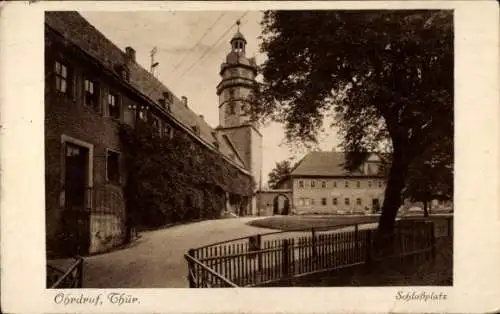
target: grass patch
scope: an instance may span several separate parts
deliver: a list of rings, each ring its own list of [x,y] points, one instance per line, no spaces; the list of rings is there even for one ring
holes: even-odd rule
[[[396,260],[388,260],[372,265],[368,267],[364,265],[315,274],[302,277],[290,278],[264,285],[263,287],[366,287],[389,286],[453,286],[453,238],[450,237],[437,241],[436,246],[436,256],[434,260],[430,258],[426,259],[407,259],[403,262]]]
[[[395,262],[381,262],[369,268],[363,266],[355,268],[341,270],[334,272],[318,274],[294,280],[288,285],[299,287],[310,287],[314,286],[319,287],[365,286],[453,286],[453,242],[452,238],[447,238],[446,240],[438,241],[436,249],[437,254],[435,260],[421,261],[406,261],[405,263]]]
[[[247,223],[249,225],[257,227],[279,230],[286,231],[291,231],[301,229],[317,228],[324,229],[335,229],[346,225],[370,223],[378,222],[379,218],[378,216],[278,216],[274,217],[270,217],[254,220]]]

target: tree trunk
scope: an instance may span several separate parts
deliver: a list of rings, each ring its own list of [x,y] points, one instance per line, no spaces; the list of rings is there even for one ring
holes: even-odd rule
[[[377,231],[377,235],[375,243],[375,250],[382,254],[385,249],[391,249],[393,245],[386,245],[394,243],[392,242],[394,231],[395,221],[398,210],[402,203],[401,197],[401,193],[405,185],[406,174],[408,167],[408,160],[405,158],[403,149],[395,150],[393,154],[393,158],[389,174],[388,183],[385,192],[385,196],[382,208],[382,212],[379,221],[379,225]]]
[[[428,207],[428,201],[426,200],[425,199],[423,203],[424,207],[424,217],[428,217],[429,216]]]

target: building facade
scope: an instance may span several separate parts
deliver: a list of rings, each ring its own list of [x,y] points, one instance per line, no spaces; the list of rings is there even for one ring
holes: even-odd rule
[[[372,154],[358,171],[348,172],[342,167],[345,162],[344,154],[340,152],[311,152],[300,161],[291,172],[290,178],[281,184],[280,188],[291,188],[293,197],[292,202],[292,212],[298,214],[324,214],[369,213],[379,210],[383,202],[386,183],[385,177],[381,172],[381,157],[376,154]]]
[[[214,152],[229,166],[237,168],[243,175],[249,177],[260,172],[261,162],[256,154],[261,154],[257,129],[242,120],[222,114],[221,129],[212,128],[204,119],[189,108],[187,97],[178,97],[135,61],[135,49],[127,46],[123,52],[76,12],[46,12],[45,19],[45,162],[46,196],[46,239],[48,255],[67,255],[97,253],[108,250],[124,243],[127,239],[129,228],[125,203],[124,187],[127,180],[118,128],[123,124],[134,126],[139,119],[149,123],[159,135],[168,139],[180,134],[187,134],[196,144]],[[248,92],[246,84],[233,84],[223,79],[217,91],[224,99],[234,85],[237,93]],[[253,209],[249,206],[242,209],[240,204],[231,203],[232,196],[226,193],[226,207],[220,211],[235,211],[239,214],[249,214]],[[228,68],[241,70],[237,75],[249,76],[248,71],[255,73],[246,64],[234,63],[228,56]],[[230,71],[222,67],[221,76],[229,78]],[[241,42],[235,45],[233,40],[232,49],[240,49]],[[225,111],[228,101],[220,105],[220,110]],[[235,37],[242,37],[239,31]],[[254,181],[261,181],[259,175]]]

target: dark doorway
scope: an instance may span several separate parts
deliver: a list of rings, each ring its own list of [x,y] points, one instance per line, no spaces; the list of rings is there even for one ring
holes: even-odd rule
[[[64,178],[65,208],[63,214],[63,230],[64,248],[67,255],[83,255],[88,253],[90,242],[90,218],[89,205],[90,197],[88,196],[90,192],[87,186],[88,172],[88,163],[89,153],[88,148],[69,143],[65,143]]]
[[[289,213],[290,202],[287,196],[283,194],[278,194],[278,195],[274,197],[273,204],[273,214],[276,215],[288,215]],[[284,201],[280,202],[280,200],[281,199]]]
[[[380,208],[379,200],[377,199],[372,199],[372,209],[374,213],[379,212]]]
[[[290,203],[288,198],[286,198],[284,202],[283,215],[289,215]]]

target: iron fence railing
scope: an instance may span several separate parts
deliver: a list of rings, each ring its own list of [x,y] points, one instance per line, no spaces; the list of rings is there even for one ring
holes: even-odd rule
[[[60,269],[51,265],[47,264],[47,287],[51,289],[64,288],[82,288],[83,278],[83,258],[79,257],[76,257],[74,262],[65,270]]]
[[[388,259],[394,259],[403,262],[410,260],[428,260],[435,257],[436,224],[428,221],[403,220],[396,223],[395,232],[386,238],[381,238],[373,228],[368,228],[352,224],[348,230],[307,229],[263,234],[221,242],[189,250],[185,257],[188,263],[188,279],[190,287],[244,287],[261,286],[288,278],[304,276],[316,273],[374,263]],[[444,222],[448,228],[447,235],[450,236],[450,219]],[[380,249],[381,244],[386,249]]]

